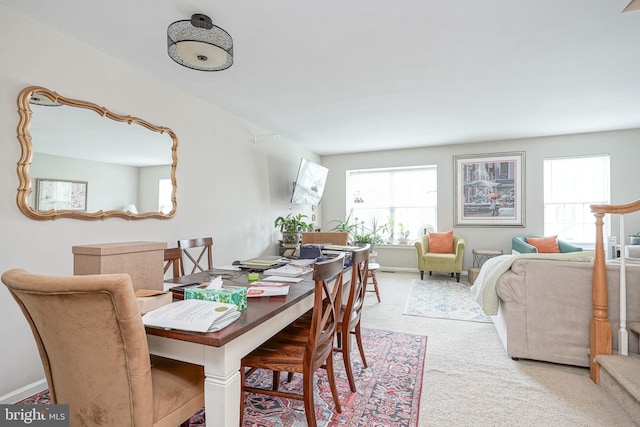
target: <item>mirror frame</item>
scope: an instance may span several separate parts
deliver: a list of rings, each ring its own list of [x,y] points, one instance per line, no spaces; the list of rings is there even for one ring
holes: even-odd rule
[[[20,120],[17,131],[17,136],[22,148],[22,154],[17,167],[19,182],[17,197],[17,204],[21,212],[31,219],[42,220],[54,220],[58,218],[70,218],[86,220],[103,220],[110,217],[117,217],[130,220],[150,218],[166,219],[171,218],[175,215],[177,208],[176,192],[177,188],[176,177],[178,140],[175,134],[171,129],[154,125],[142,119],[128,115],[124,116],[112,112],[105,108],[89,102],[64,97],[46,88],[38,86],[29,86],[22,90],[18,98],[18,109]],[[171,198],[173,208],[169,213],[155,212],[147,212],[135,214],[128,211],[118,210],[101,210],[94,212],[82,212],[71,210],[51,210],[44,212],[38,212],[29,205],[28,197],[32,191],[29,169],[34,154],[31,136],[29,130],[32,118],[32,111],[29,105],[30,98],[36,93],[41,96],[46,96],[51,102],[91,110],[106,118],[131,125],[137,124],[157,133],[170,135],[173,142],[171,150],[172,161],[171,170],[172,192]]]

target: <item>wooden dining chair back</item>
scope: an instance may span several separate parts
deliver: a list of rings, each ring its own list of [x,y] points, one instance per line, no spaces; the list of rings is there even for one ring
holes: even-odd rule
[[[310,244],[324,244],[343,245],[341,246],[347,245],[349,232],[303,232],[301,235],[301,245]]]
[[[178,246],[182,251],[182,265],[183,271],[190,271],[189,275],[198,272],[211,270],[213,267],[212,249],[213,241],[213,237],[206,237],[204,238],[186,239],[178,241]]]
[[[31,329],[38,348],[48,386],[51,404],[69,404],[69,419],[65,422],[72,426],[135,426],[174,427],[181,424],[188,426],[189,419],[204,406],[204,368],[200,366],[156,356],[150,356],[145,329],[137,304],[130,276],[126,274],[112,274],[61,276],[38,275],[19,269],[4,272],[1,278],[23,313]]]
[[[352,266],[348,297],[345,305],[341,306],[340,320],[337,327],[336,340],[337,344],[333,350],[342,354],[346,372],[351,391],[356,393],[356,389],[350,355],[351,351],[352,334],[355,336],[363,365],[366,369],[367,366],[361,334],[361,316],[366,290],[366,283],[368,272],[370,245],[365,246],[351,251]]]
[[[311,320],[306,327],[290,325],[243,358],[241,362],[241,401],[244,401],[244,392],[257,393],[299,400],[303,400],[307,422],[310,427],[316,427],[316,418],[314,400],[314,374],[321,366],[326,366],[327,375],[337,412],[341,412],[335,381],[333,366],[333,343],[339,318],[342,289],[342,273],[345,254],[339,256],[327,261],[316,263],[313,270],[314,290],[314,302]],[[251,374],[256,369],[264,369],[273,371],[274,379],[272,389],[265,389],[246,385],[246,376]],[[280,372],[302,373],[303,377],[302,394],[278,389]],[[244,410],[241,404],[241,425]]]
[[[169,248],[164,250],[164,273],[166,274],[169,269],[172,268],[172,278],[177,278],[184,275],[184,270],[182,262],[182,250],[179,248]]]

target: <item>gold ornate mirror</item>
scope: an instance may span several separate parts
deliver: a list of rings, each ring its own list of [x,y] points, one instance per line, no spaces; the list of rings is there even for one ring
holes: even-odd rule
[[[177,137],[171,129],[153,125],[139,118],[119,115],[90,102],[66,98],[43,87],[31,86],[21,92],[18,99],[19,115],[18,138],[22,147],[22,155],[18,163],[19,184],[17,199],[18,208],[28,217],[39,220],[56,219],[61,217],[91,220],[119,217],[129,219],[156,218],[164,219],[174,217],[177,208],[176,197]]]

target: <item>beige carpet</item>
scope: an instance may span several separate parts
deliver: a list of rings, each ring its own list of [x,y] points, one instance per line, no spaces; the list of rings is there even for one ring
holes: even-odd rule
[[[363,327],[384,329],[428,335],[428,340],[420,408],[420,426],[633,426],[633,422],[609,396],[590,380],[588,369],[531,361],[514,361],[508,358],[492,324],[402,315],[405,301],[413,283],[419,277],[418,273],[394,273],[378,271],[377,275],[382,301],[378,303],[373,292],[367,295],[363,318]],[[446,275],[438,276],[432,278],[446,280]]]

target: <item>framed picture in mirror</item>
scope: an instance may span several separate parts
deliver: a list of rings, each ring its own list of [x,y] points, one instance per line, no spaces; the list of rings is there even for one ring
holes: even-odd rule
[[[77,181],[53,179],[46,179],[36,178],[36,207],[38,211],[43,212],[54,210],[63,210],[86,211],[87,201],[87,191],[88,183],[85,181]]]

